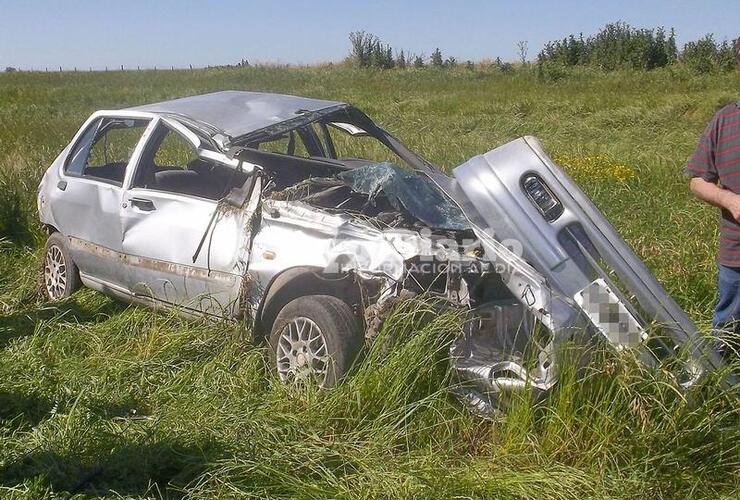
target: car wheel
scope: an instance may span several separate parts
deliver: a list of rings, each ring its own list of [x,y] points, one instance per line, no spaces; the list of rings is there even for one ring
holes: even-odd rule
[[[349,305],[336,297],[324,295],[312,295],[298,298],[290,302],[282,308],[272,326],[269,342],[270,346],[270,359],[272,368],[283,383],[314,383],[322,387],[332,387],[348,372],[364,344],[364,337],[360,323]]]
[[[59,233],[55,232],[50,235],[47,241],[46,245],[42,270],[42,285],[43,291],[47,299],[52,301],[64,299],[72,295],[80,286],[79,270],[72,260],[67,247],[65,238]]]

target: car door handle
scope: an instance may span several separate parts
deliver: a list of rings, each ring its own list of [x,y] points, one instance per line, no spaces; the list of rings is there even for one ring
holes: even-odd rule
[[[154,204],[151,200],[147,199],[134,197],[129,199],[131,206],[137,208],[142,211],[149,212],[156,210],[156,208]]]

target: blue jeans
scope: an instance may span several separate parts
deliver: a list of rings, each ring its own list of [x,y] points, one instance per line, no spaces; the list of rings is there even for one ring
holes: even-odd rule
[[[730,329],[737,333],[740,332],[740,267],[732,267],[724,266],[719,264],[718,283],[719,299],[714,312],[712,324],[715,329]]]

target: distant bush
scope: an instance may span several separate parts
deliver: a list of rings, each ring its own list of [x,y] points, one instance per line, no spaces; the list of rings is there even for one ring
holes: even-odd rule
[[[506,74],[511,73],[513,73],[515,68],[513,64],[508,62],[505,62],[497,66],[497,67],[501,72]]]
[[[411,67],[418,69],[426,67],[425,56],[402,50],[394,53],[393,48],[375,35],[362,31],[356,31],[349,34],[349,39],[351,44],[350,53],[350,59],[361,68],[371,68],[389,69],[393,68],[404,69]],[[444,58],[440,49],[436,47],[428,61],[428,65],[436,68],[451,69],[456,68],[459,63],[455,57]],[[471,69],[476,68],[471,61],[467,61],[466,68]]]
[[[636,29],[623,22],[609,23],[596,34],[584,39],[583,33],[577,37],[572,34],[561,40],[548,42],[537,57],[540,74],[556,71],[555,67],[582,66],[596,67],[608,71],[622,69],[650,70],[655,68],[664,67],[679,61],[695,72],[704,73],[720,70],[731,70],[735,67],[737,54],[740,49],[738,39],[734,46],[726,41],[718,44],[710,34],[699,40],[687,43],[680,53],[677,47],[674,28],[668,32],[662,27],[651,29]]]
[[[537,77],[541,80],[551,82],[560,80],[567,76],[568,71],[565,65],[548,61],[537,63],[536,70],[537,68]]]
[[[402,49],[398,55],[397,53],[395,65],[400,69],[405,69],[407,66],[409,61],[405,54],[403,50]]]
[[[598,67],[605,70],[628,69],[651,69],[668,65],[678,58],[674,29],[667,36],[664,28],[650,29],[635,29],[625,23],[618,22],[609,24],[596,34],[585,39],[582,34],[578,37],[571,35],[562,40],[548,42],[538,55],[538,63],[553,63],[568,66],[584,65]]]
[[[385,69],[389,69],[395,66],[392,47],[388,44],[382,42],[377,36],[362,31],[350,32],[349,38],[351,43],[351,56],[361,68],[374,67]]]
[[[710,33],[704,37],[696,41],[689,42],[685,45],[680,57],[681,61],[689,68],[698,73],[709,73],[715,71],[729,71],[735,68],[736,64],[736,52],[740,38],[735,42],[734,47],[725,41],[721,44],[717,44]]]
[[[432,53],[430,60],[430,65],[434,67],[442,67],[444,64],[442,54],[439,48],[435,48],[435,49]]]

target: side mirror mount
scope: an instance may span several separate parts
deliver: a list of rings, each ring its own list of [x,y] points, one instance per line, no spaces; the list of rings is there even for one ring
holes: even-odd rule
[[[256,183],[257,175],[250,175],[241,186],[232,188],[224,198],[225,203],[232,207],[239,208],[243,207],[246,202],[250,199]]]

